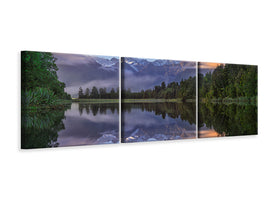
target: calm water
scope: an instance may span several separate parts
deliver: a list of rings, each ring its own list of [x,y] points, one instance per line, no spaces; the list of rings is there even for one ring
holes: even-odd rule
[[[196,138],[196,110],[195,103],[126,103],[122,105],[122,142],[139,142],[150,141],[171,140],[179,139]]]
[[[57,110],[44,110],[36,112],[27,112],[23,113],[22,124],[22,148],[39,148],[63,146],[84,145],[102,144],[119,143],[119,104],[99,104],[77,103],[73,103],[67,106],[63,109]]]
[[[253,135],[257,134],[257,105],[247,104],[204,104],[200,103],[199,106],[198,121],[199,119],[198,127],[199,125],[198,137],[201,138],[213,137],[234,136],[249,135]]]

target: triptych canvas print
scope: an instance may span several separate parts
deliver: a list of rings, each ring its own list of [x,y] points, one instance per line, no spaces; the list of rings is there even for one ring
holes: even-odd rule
[[[88,145],[143,142],[171,140],[190,139],[229,136],[257,135],[257,65],[245,65],[157,59],[150,59],[126,57],[100,56],[54,53],[45,52],[23,51],[21,55],[21,148],[25,149]]]

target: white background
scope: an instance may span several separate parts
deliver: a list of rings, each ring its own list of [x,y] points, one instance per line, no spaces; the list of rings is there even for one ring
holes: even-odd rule
[[[267,200],[266,188],[267,182],[266,164],[267,138],[265,128],[266,98],[266,21],[267,17],[265,1],[236,1],[232,0],[216,1],[189,1],[152,1],[138,0],[132,1],[102,0],[92,1],[66,0],[61,2],[56,0],[36,1],[1,1],[0,5],[1,93],[0,199],[25,199],[29,200],[56,199],[195,199],[215,200],[236,199],[249,200],[254,199]],[[259,136],[146,143],[142,144],[132,144],[92,146],[24,151],[19,150],[20,144],[20,102],[19,98],[20,76],[20,64],[19,55],[21,50],[29,50],[74,53],[171,59],[195,61],[196,60],[205,61],[255,64],[259,65]]]

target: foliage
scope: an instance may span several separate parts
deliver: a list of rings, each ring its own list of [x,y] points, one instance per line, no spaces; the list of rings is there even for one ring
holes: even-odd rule
[[[58,132],[63,129],[65,129],[63,121],[64,117],[65,118],[64,114],[65,110],[70,109],[70,104],[67,104],[62,108],[54,110],[47,110],[43,109],[36,111],[26,110],[22,110],[21,129],[21,148],[26,149],[37,148],[56,147],[59,145],[57,141],[58,136]]]
[[[141,103],[137,102],[139,103],[123,103],[122,106],[122,116],[123,118],[123,113],[126,112],[130,113],[132,109],[141,108],[142,111],[152,112],[156,115],[160,115],[164,120],[166,116],[168,116],[175,119],[178,118],[187,121],[191,124],[196,124],[196,104],[194,103],[183,103],[167,102],[147,103]]]
[[[108,93],[106,88],[99,88],[98,90],[96,86],[93,86],[90,93],[90,89],[88,88],[85,89],[85,93],[84,95],[83,90],[80,86],[78,93],[78,98],[81,99],[118,99],[119,97],[119,88],[117,88],[116,92],[114,88],[112,88],[110,92],[109,91]]]
[[[51,53],[41,52],[23,51],[21,54],[21,76],[22,102],[24,103],[39,105],[45,103],[50,103],[55,102],[55,99],[71,99],[70,95],[64,92],[65,83],[59,81],[57,76],[57,72],[58,68],[56,64],[56,59]],[[52,98],[46,100],[44,98]]]
[[[85,112],[87,114],[91,113],[90,112],[95,116],[99,113],[100,114],[106,114],[109,109],[113,115],[116,111],[117,115],[119,112],[119,104],[117,103],[84,103],[80,103],[78,104],[79,108],[78,107],[80,115],[81,115]]]
[[[203,74],[199,74],[198,85],[199,83],[199,97],[202,98],[212,99],[213,98],[219,99],[228,98],[240,98],[239,101],[243,99],[239,97],[248,97],[252,98],[257,96],[257,66],[248,65],[225,64],[225,66],[221,65],[216,68],[213,73],[210,72],[205,74],[205,77]]]
[[[57,99],[57,98],[54,94],[54,92],[49,89],[45,88],[36,88],[32,90],[30,90],[22,91],[22,104],[26,106],[35,105],[52,105],[56,103]]]
[[[166,86],[165,82],[162,82],[161,85],[157,85],[152,89],[143,90],[143,89],[139,92],[131,92],[131,90],[130,89],[126,90],[122,90],[122,98],[127,99],[147,99],[151,98],[160,99],[174,99],[181,98],[182,100],[191,99],[195,99],[196,91],[196,77],[188,77],[190,78],[186,80],[182,80],[180,83],[176,82],[172,82],[170,83]]]
[[[228,105],[220,103],[200,103],[199,106],[198,118],[198,122],[199,128],[203,127],[207,127],[213,129],[217,132],[222,135],[229,136],[244,135],[248,135],[257,134],[257,106],[249,104],[228,104]]]

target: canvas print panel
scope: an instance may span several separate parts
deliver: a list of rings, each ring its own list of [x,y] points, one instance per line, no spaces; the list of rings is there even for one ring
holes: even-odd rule
[[[22,100],[21,111],[22,109],[21,136],[21,148],[25,149],[68,146],[119,143],[119,57],[82,55],[26,51],[21,52],[22,82],[22,86],[21,90]]]
[[[168,60],[150,59],[124,57],[121,58],[122,76],[122,120],[121,139],[122,143],[153,141],[183,139],[196,138],[196,63],[192,62]]]
[[[198,62],[198,98],[199,102],[198,107],[198,137],[201,138],[215,137],[230,136],[253,135],[257,134],[257,65],[251,65],[230,64],[220,63],[216,63]]]

